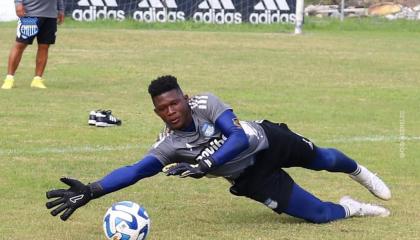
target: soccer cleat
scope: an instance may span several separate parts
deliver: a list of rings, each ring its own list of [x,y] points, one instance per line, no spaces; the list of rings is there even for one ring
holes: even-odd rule
[[[94,126],[96,125],[96,116],[97,112],[101,111],[102,110],[98,110],[96,111],[90,111],[89,116],[88,123],[89,125]]]
[[[96,112],[96,121],[95,125],[98,127],[108,127],[117,126],[121,125],[121,120],[120,120],[113,116],[111,110],[104,110]]]
[[[359,216],[373,216],[386,217],[390,215],[390,211],[387,209],[383,207],[376,205],[365,203],[360,202],[356,200],[355,200],[348,196],[343,196],[340,200],[339,204],[344,208],[346,213],[346,217]]]
[[[43,82],[44,81],[41,77],[37,76],[35,77],[34,77],[31,83],[31,87],[34,88],[44,89],[47,88]]]
[[[8,90],[12,88],[13,88],[14,84],[14,80],[13,76],[9,76],[9,74],[5,79],[3,84],[1,88],[4,89]]]
[[[389,200],[391,197],[391,192],[390,190],[384,182],[377,176],[371,172],[366,168],[360,165],[359,164],[357,170],[353,173],[349,175],[352,179],[356,181],[365,187],[373,194],[377,197],[384,200]]]

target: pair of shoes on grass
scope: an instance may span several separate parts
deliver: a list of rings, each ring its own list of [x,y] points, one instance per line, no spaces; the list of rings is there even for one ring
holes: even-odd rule
[[[122,124],[121,120],[112,115],[112,111],[110,110],[95,110],[97,111],[92,111],[89,113],[89,117],[88,124],[91,126],[102,127],[106,127],[119,126]]]

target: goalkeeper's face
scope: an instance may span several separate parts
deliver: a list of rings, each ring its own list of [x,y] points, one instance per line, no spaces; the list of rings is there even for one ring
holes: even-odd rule
[[[188,103],[188,96],[183,94],[181,90],[177,89],[173,89],[160,95],[153,97],[152,100],[155,107],[154,111],[171,129],[178,130],[188,127],[192,120],[191,110]]]

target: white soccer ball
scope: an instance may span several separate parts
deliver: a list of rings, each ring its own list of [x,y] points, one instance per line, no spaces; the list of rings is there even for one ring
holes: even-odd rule
[[[105,234],[108,239],[117,240],[144,240],[147,236],[150,229],[150,219],[145,209],[137,204],[133,202],[129,201],[123,201],[114,204],[108,209],[104,217],[103,222],[103,226]]]

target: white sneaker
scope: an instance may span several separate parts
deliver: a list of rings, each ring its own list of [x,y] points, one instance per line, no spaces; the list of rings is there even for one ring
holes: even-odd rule
[[[99,110],[101,111],[97,111],[95,117],[96,115],[96,121],[95,126],[98,127],[106,127],[119,126],[122,124],[121,120],[112,115],[112,111],[110,110]]]
[[[346,217],[357,216],[373,216],[386,217],[390,215],[390,211],[387,209],[383,207],[376,205],[359,202],[355,200],[348,196],[343,196],[340,200],[339,204],[343,206],[346,212]]]
[[[373,194],[377,197],[384,200],[389,200],[391,197],[391,192],[390,190],[384,182],[377,176],[371,172],[366,168],[358,164],[358,168],[355,173],[353,173],[349,175],[352,179],[356,181],[365,187]]]

